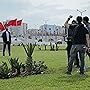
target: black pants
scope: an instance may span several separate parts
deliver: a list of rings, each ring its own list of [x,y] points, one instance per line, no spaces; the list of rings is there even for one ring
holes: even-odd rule
[[[81,44],[77,45],[79,44],[75,45],[72,45],[70,53],[70,56],[68,66],[68,72],[70,72],[71,73],[74,60],[76,59],[76,55],[79,51],[80,64],[80,73],[84,74],[84,70],[85,60],[84,62],[85,55],[84,57],[85,53],[85,49],[86,51],[85,46],[86,45]]]
[[[3,56],[5,56],[5,54],[6,44],[8,47],[8,51],[9,57],[11,55],[10,52],[10,47],[11,43],[8,41],[4,43],[3,44]]]
[[[68,61],[69,63],[70,51],[72,46],[72,42],[71,41],[67,41],[67,51]]]
[[[68,41],[67,44],[67,51],[68,61],[69,63],[70,51],[72,46],[72,42],[70,41]],[[75,65],[78,67],[79,67],[79,63],[78,54],[76,54],[76,58],[74,64]]]

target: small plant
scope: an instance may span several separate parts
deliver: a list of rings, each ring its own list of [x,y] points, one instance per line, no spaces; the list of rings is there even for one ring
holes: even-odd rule
[[[0,66],[0,78],[5,79],[5,78],[9,78],[9,69],[6,62],[2,62],[2,64]]]
[[[28,75],[31,74],[32,70],[32,65],[33,61],[32,60],[32,56],[35,46],[36,45],[33,45],[30,43],[26,45],[26,48],[24,44],[22,44],[27,55],[26,66],[26,70]]]
[[[39,62],[34,61],[33,64],[32,74],[41,74],[46,72],[44,71],[48,68],[46,67],[48,66],[44,65],[44,61],[37,61]]]
[[[47,68],[47,67],[44,63],[44,61],[37,61],[39,62],[33,61],[32,56],[35,46],[36,45],[32,45],[31,43],[29,44],[26,45],[26,46],[23,44],[22,44],[27,55],[27,59],[25,64],[19,63],[19,58],[11,58],[10,57],[9,62],[11,66],[11,68],[9,69],[6,62],[2,62],[2,64],[0,66],[0,78],[4,78],[2,79],[7,78],[18,76],[23,76],[36,74],[40,74],[45,73],[45,72]]]
[[[27,45],[26,44],[26,48],[24,44],[22,44],[27,55],[26,65],[26,69],[27,75],[34,74],[39,74],[44,73],[47,68],[47,66],[43,64],[45,63],[42,61],[38,61],[40,62],[33,61],[32,56],[35,46],[36,45],[32,45],[31,43]]]
[[[19,58],[11,58],[9,61],[9,62],[11,66],[11,76],[16,76],[20,75],[20,70],[22,63],[19,63],[18,59],[19,61]]]

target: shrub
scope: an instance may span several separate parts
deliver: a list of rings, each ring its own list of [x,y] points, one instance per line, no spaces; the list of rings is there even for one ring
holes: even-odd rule
[[[36,45],[32,45],[31,43],[29,44],[28,45],[27,43],[26,48],[24,44],[22,44],[27,55],[26,65],[26,69],[27,75],[33,74],[37,74],[44,73],[44,72],[47,67],[46,64],[45,66],[43,61],[38,61],[40,62],[33,61],[32,56],[35,46]]]
[[[34,61],[33,64],[32,74],[41,74],[46,72],[44,71],[48,68],[46,67],[48,66],[44,65],[44,61],[37,61],[39,62]]]
[[[32,60],[32,56],[35,46],[35,45],[30,44],[32,43],[27,43],[29,44],[26,44],[26,46],[23,44],[22,44],[27,55],[26,66],[26,71],[28,75],[31,74],[32,70],[32,62],[33,64]]]
[[[39,62],[33,61],[32,56],[35,46],[36,45],[32,45],[31,43],[29,44],[26,45],[26,46],[23,44],[22,44],[27,55],[26,63],[25,64],[19,63],[19,58],[11,58],[10,57],[9,62],[11,66],[11,68],[9,69],[6,62],[2,62],[2,64],[0,66],[0,78],[8,78],[10,77],[21,76],[19,75],[23,76],[37,74],[41,74],[46,72],[44,71],[48,68],[47,67],[44,63],[44,61],[37,61]]]
[[[11,58],[9,61],[9,62],[11,66],[11,73],[10,71],[11,75],[12,76],[16,76],[20,75],[20,70],[22,63],[19,63],[18,59],[19,61],[19,58]]]
[[[5,79],[5,78],[9,78],[9,69],[6,62],[2,62],[2,64],[0,66],[0,78]]]

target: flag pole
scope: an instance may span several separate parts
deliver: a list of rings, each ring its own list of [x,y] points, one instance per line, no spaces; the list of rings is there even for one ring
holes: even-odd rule
[[[16,19],[16,40],[18,36],[18,33],[17,35],[18,32],[17,21]]]

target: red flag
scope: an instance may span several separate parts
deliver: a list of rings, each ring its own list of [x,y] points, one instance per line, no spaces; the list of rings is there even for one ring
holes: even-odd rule
[[[17,22],[17,26],[21,26],[22,22],[22,20],[18,20]]]
[[[8,26],[16,26],[16,23],[17,19],[13,20],[11,20],[8,22]]]
[[[0,21],[0,31],[6,30],[5,29],[2,23]]]

